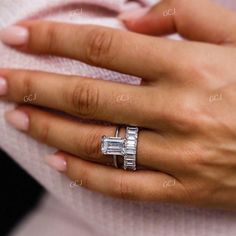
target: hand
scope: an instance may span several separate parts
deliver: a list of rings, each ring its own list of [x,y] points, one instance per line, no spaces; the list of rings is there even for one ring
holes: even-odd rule
[[[201,11],[187,14],[184,10],[192,8],[196,1],[165,1],[153,9],[149,14],[155,18],[163,9],[171,7],[168,3],[176,3],[177,12],[182,11],[183,15],[170,18],[159,16],[161,22],[149,21],[149,30],[144,32],[160,34],[171,32],[176,29],[191,41],[175,41],[107,28],[87,25],[73,25],[40,21],[22,22],[16,27],[1,32],[3,41],[27,52],[41,54],[50,54],[72,58],[87,63],[143,78],[142,86],[129,85],[74,76],[69,76],[42,72],[5,69],[0,70],[1,80],[0,92],[6,99],[23,104],[23,98],[30,94],[37,94],[36,99],[32,99],[31,106],[24,105],[6,114],[6,119],[15,127],[36,139],[62,150],[54,155],[46,157],[48,163],[85,187],[105,194],[126,199],[177,203],[228,209],[236,209],[236,97],[236,76],[235,67],[236,57],[234,25],[236,19],[235,15],[205,1],[197,1],[201,6]],[[117,124],[128,124],[142,127],[139,137],[137,161],[145,169],[134,172],[120,170],[106,165],[111,162],[109,157],[104,157],[100,151],[100,143],[102,135],[113,136]],[[112,122],[113,126],[86,123],[41,110],[37,106],[50,108],[83,118]],[[133,29],[142,29],[132,20]],[[218,27],[223,15],[224,27]],[[209,24],[201,22],[203,18],[209,19]],[[151,16],[145,16],[144,21]],[[193,18],[191,23],[189,16]]]

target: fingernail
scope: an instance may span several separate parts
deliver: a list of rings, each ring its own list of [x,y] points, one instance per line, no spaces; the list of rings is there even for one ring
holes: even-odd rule
[[[67,164],[66,160],[63,156],[57,155],[48,155],[44,157],[44,161],[52,168],[60,172],[65,172],[67,169]]]
[[[4,43],[13,46],[18,46],[26,44],[29,38],[29,33],[28,29],[20,26],[11,26],[4,29],[0,32],[0,40]]]
[[[144,8],[134,11],[129,12],[125,12],[119,15],[118,18],[123,21],[128,21],[132,20],[132,21],[140,18],[147,14],[147,12],[148,12],[150,8]]]
[[[5,79],[6,78],[4,78],[0,76],[0,96],[3,96],[7,94],[7,83]]]
[[[6,112],[5,117],[7,122],[15,128],[22,131],[27,131],[29,127],[29,118],[27,114],[19,110],[14,110],[12,111]]]

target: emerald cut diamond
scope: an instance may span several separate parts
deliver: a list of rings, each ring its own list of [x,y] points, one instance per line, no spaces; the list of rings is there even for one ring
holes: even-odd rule
[[[116,130],[115,137],[110,137],[104,136],[102,137],[101,146],[101,152],[105,155],[112,155],[113,157],[113,162],[115,167],[118,168],[117,157],[118,156],[123,156],[124,160],[123,168],[126,170],[131,170],[135,171],[136,169],[136,158],[137,152],[138,136],[139,128],[137,127],[128,126],[127,128],[126,126],[126,134],[124,138],[119,137],[119,126]]]
[[[103,154],[108,155],[119,155],[123,156],[124,155],[125,147],[125,139],[124,139],[120,137],[109,137],[103,136],[102,139],[101,150]]]

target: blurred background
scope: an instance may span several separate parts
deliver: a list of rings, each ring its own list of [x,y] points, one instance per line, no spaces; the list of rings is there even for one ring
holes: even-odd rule
[[[0,184],[1,182],[0,193],[0,236],[7,236],[17,223],[21,220],[32,210],[36,207],[40,199],[44,192],[44,189],[21,168],[0,149]]]

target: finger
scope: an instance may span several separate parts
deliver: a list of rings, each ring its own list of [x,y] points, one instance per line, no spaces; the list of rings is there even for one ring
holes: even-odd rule
[[[204,0],[163,0],[152,8],[150,11],[145,11],[141,14],[138,12],[125,13],[119,17],[130,30],[141,33],[153,35],[162,35],[174,33],[178,33],[182,36],[190,40],[210,42],[212,43],[221,44],[236,43],[236,37],[235,29],[236,23],[236,17],[235,13],[225,9],[212,1]]]
[[[32,104],[55,109],[83,118],[101,120],[121,124],[132,124],[144,127],[154,127],[154,121],[157,122],[152,115],[153,111],[153,103],[155,99],[155,106],[161,113],[166,105],[166,100],[164,97],[169,96],[169,92],[160,90],[157,94],[157,90],[147,86],[138,86],[86,78],[71,76],[67,76],[49,73],[14,70],[5,70],[0,73],[6,79],[8,86],[8,92],[6,96],[7,99],[18,103],[29,102]],[[33,95],[32,100],[28,97]]]
[[[24,38],[24,47],[29,53],[50,54],[76,59],[92,65],[102,67],[127,74],[138,76],[144,79],[154,80],[153,75],[161,75],[165,74],[170,70],[174,69],[176,62],[173,58],[175,52],[174,48],[177,43],[169,40],[154,38],[105,27],[88,25],[77,25],[61,23],[56,23],[41,21],[25,22],[19,24],[24,32],[28,32],[27,37]],[[6,29],[2,31],[1,38],[5,43],[12,44],[8,39],[14,37],[14,46],[18,45],[15,41],[19,34],[19,27],[13,27],[13,30]],[[20,37],[19,44],[22,45],[22,40]]]
[[[87,160],[109,165],[112,163],[112,156],[106,156],[101,153],[101,141],[103,136],[114,137],[116,128],[117,127],[98,124],[87,124],[51,113],[37,109],[33,107],[25,107],[18,107],[17,110],[11,111],[6,114],[7,121],[11,123],[16,128],[22,130],[38,141],[45,143],[58,149],[80,157]],[[151,131],[145,130],[141,130],[139,133],[139,137],[137,151],[137,166],[138,166],[170,173],[181,171],[185,168],[180,157],[179,158],[181,152],[183,156],[183,150],[176,153],[179,143],[176,144],[170,139],[165,138]],[[20,117],[27,117],[28,123],[27,127],[16,125],[15,121],[20,121],[19,117],[19,111],[21,115]],[[124,129],[121,129],[120,133],[120,137],[125,137]]]
[[[80,185],[93,191],[99,192],[103,194],[129,200],[138,200],[162,202],[184,202],[186,197],[182,186],[177,180],[170,176],[160,172],[144,171],[129,172],[108,167],[85,161],[65,153],[57,153],[56,155],[48,156],[45,158],[48,164],[54,168],[58,169],[60,171],[64,171],[67,176],[74,181],[80,183]],[[174,180],[175,184],[171,188],[166,187],[166,182]],[[64,163],[64,168],[57,168],[58,161]]]

